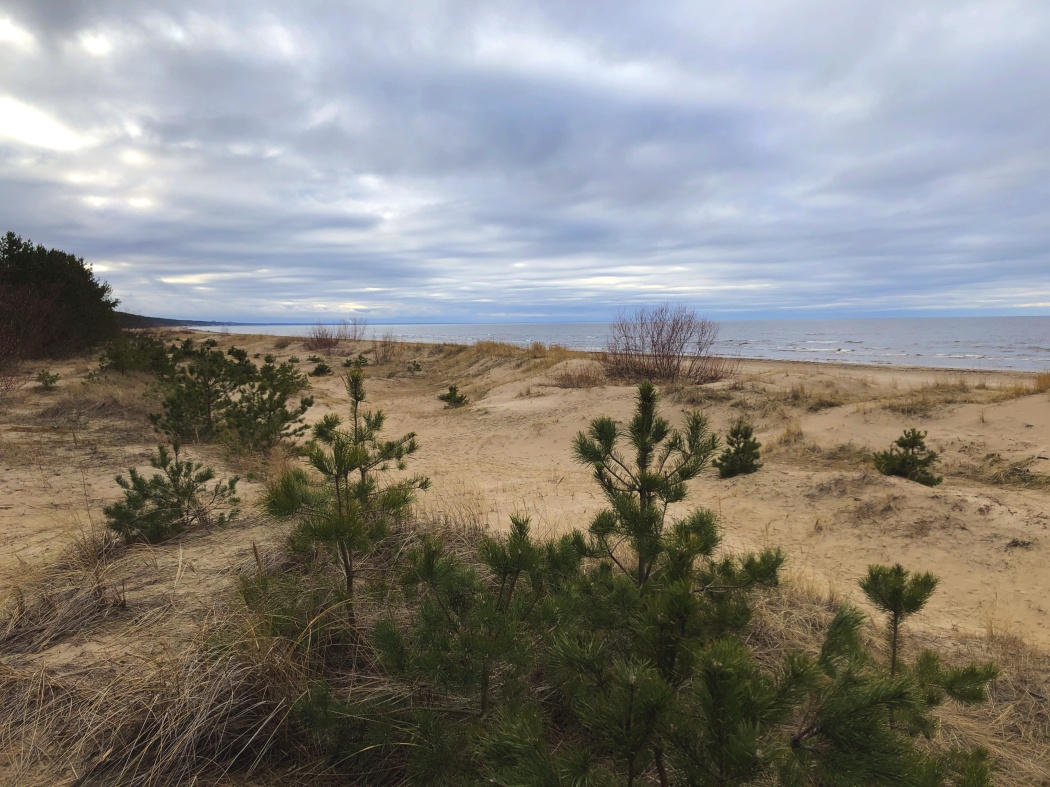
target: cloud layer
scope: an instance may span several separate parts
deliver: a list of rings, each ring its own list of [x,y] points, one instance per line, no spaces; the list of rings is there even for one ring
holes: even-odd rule
[[[23,0],[0,7],[0,198],[7,230],[85,256],[131,311],[170,316],[243,320],[289,320],[356,313],[378,320],[608,319],[622,304],[684,300],[711,314],[771,316],[914,313],[1050,313],[1050,6],[1042,0],[930,0],[909,5],[849,0],[749,0],[732,4],[601,2],[304,2]]]

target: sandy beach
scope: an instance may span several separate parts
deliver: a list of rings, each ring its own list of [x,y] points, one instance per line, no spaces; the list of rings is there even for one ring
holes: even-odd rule
[[[1050,589],[1047,487],[1041,483],[1050,470],[1050,397],[1026,390],[1035,380],[1031,375],[744,360],[735,379],[704,387],[664,391],[664,411],[673,418],[694,407],[706,413],[712,429],[722,435],[741,413],[751,419],[762,444],[764,467],[758,474],[722,481],[713,469],[692,484],[689,504],[718,510],[730,547],[778,545],[788,554],[789,574],[840,595],[855,596],[855,581],[871,562],[896,562],[937,573],[943,583],[929,609],[925,624],[968,632],[1010,633],[1050,649]],[[421,446],[415,466],[433,481],[421,506],[501,529],[512,513],[527,513],[542,531],[585,529],[601,498],[588,470],[572,461],[570,439],[599,414],[625,420],[633,406],[634,388],[610,383],[573,389],[570,371],[598,372],[598,364],[584,358],[502,358],[477,352],[452,355],[437,346],[404,347],[394,367],[420,363],[420,372],[376,370],[367,383],[371,405],[387,412],[390,433],[416,431]],[[141,381],[119,379],[88,385],[77,379],[82,364],[56,366],[64,381],[60,390],[50,395],[26,391],[0,419],[0,582],[11,583],[56,552],[81,527],[100,520],[100,506],[119,496],[112,476],[131,466],[142,467],[155,440],[146,422]],[[928,431],[927,444],[941,454],[942,485],[933,488],[876,474],[867,453],[884,449],[908,426]],[[308,418],[346,410],[340,377],[310,378],[316,402]],[[469,406],[449,412],[435,397],[453,382],[471,399]],[[229,336],[222,339],[255,352],[272,350],[273,337]],[[219,467],[225,462],[219,446],[188,449]],[[238,529],[221,536],[222,554],[237,552]],[[242,484],[249,511],[256,488],[249,478]],[[293,345],[279,355],[307,355]]]
[[[741,414],[753,421],[765,466],[752,475],[722,481],[711,468],[690,485],[690,497],[677,514],[700,505],[718,512],[729,550],[778,545],[786,552],[788,584],[814,597],[864,604],[856,582],[871,563],[896,563],[937,574],[941,584],[916,626],[937,641],[960,643],[1000,638],[1022,641],[1035,652],[1050,650],[1050,509],[1050,382],[1045,375],[744,360],[734,378],[705,386],[663,388],[663,413],[676,422],[687,409],[700,408],[720,436]],[[420,515],[499,530],[513,513],[527,514],[541,533],[585,529],[602,500],[588,469],[572,461],[570,441],[598,415],[627,419],[634,406],[635,387],[605,381],[594,358],[556,348],[517,350],[508,346],[403,345],[383,365],[366,367],[369,405],[387,413],[389,435],[416,431],[420,447],[411,468],[430,477],[433,486],[419,501]],[[84,380],[97,365],[92,358],[56,364],[61,386],[52,394],[26,388],[10,400],[0,419],[0,590],[6,599],[64,554],[78,535],[102,524],[101,506],[120,497],[113,477],[131,466],[146,470],[156,439],[145,416],[157,405],[148,380],[133,375]],[[294,459],[228,455],[221,445],[187,446],[187,454],[216,468],[218,475],[239,474],[245,514],[228,529],[188,533],[175,542],[133,550],[108,568],[104,582],[120,588],[129,611],[15,658],[20,666],[72,672],[176,650],[192,638],[201,621],[230,594],[232,569],[284,539],[282,528],[259,515],[253,506],[267,472]],[[876,473],[870,457],[911,426],[927,432],[927,445],[941,454],[942,485],[930,487]],[[219,336],[220,346],[300,358],[303,371],[313,368],[298,339],[278,350],[273,336]],[[315,402],[308,420],[348,410],[342,380],[335,375],[310,379]],[[470,398],[467,406],[447,411],[436,397],[453,383]],[[337,370],[345,358],[371,352],[368,342],[342,346],[328,358]]]

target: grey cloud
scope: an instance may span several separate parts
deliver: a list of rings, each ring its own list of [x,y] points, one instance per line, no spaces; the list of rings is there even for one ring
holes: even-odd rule
[[[1039,2],[929,0],[912,6],[819,0],[799,4],[757,0],[723,7],[674,1],[649,7],[627,2],[278,3],[274,2],[62,2],[25,0],[0,12],[36,37],[34,49],[0,48],[0,93],[46,113],[87,140],[78,150],[47,150],[0,134],[0,195],[11,230],[97,261],[128,308],[189,317],[264,319],[359,310],[387,319],[483,319],[488,315],[607,319],[622,304],[670,298],[722,313],[831,313],[990,308],[1009,313],[1050,287],[1050,152],[1050,49],[1050,8]],[[93,58],[81,48],[82,35],[105,36],[113,49]]]

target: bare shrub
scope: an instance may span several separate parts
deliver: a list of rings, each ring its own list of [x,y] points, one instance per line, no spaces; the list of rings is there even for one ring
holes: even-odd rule
[[[732,376],[735,372],[735,364],[729,359],[713,355],[711,351],[719,333],[717,324],[683,305],[662,304],[654,307],[640,307],[632,313],[621,312],[613,324],[602,360],[607,375],[612,378],[627,381],[645,380],[667,382],[709,383]]]
[[[358,342],[364,340],[368,323],[366,319],[362,317],[354,316],[348,319],[343,319],[340,323],[338,329],[341,338],[349,341]]]
[[[550,374],[550,382],[553,387],[574,389],[591,388],[600,386],[605,384],[605,374],[600,365],[595,362],[572,362],[563,366]]]
[[[285,349],[291,345],[292,341],[290,337],[281,336],[276,338],[273,343],[273,347],[278,350],[282,350]]]
[[[372,343],[372,351],[375,364],[383,364],[396,359],[400,354],[400,346],[396,339],[395,335],[392,331],[388,330],[380,338],[373,334]]]
[[[312,327],[303,342],[304,349],[311,352],[330,352],[338,346],[343,338],[340,327],[318,323]]]

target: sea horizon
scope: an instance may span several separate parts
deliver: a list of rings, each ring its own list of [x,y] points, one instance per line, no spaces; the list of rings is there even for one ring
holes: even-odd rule
[[[923,317],[810,318],[763,320],[715,320],[720,331],[711,352],[720,355],[748,359],[840,362],[878,366],[914,366],[965,370],[1042,371],[1050,369],[1050,316],[972,317]],[[611,321],[484,323],[393,323],[368,321],[365,326],[366,339],[390,334],[400,341],[428,343],[471,343],[479,341],[502,341],[522,346],[537,342],[562,345],[571,349],[593,351],[604,349]],[[340,325],[340,321],[311,323],[266,322],[254,323],[225,323],[198,327],[209,332],[236,328],[267,329],[259,332],[274,335],[304,336],[316,325]]]

